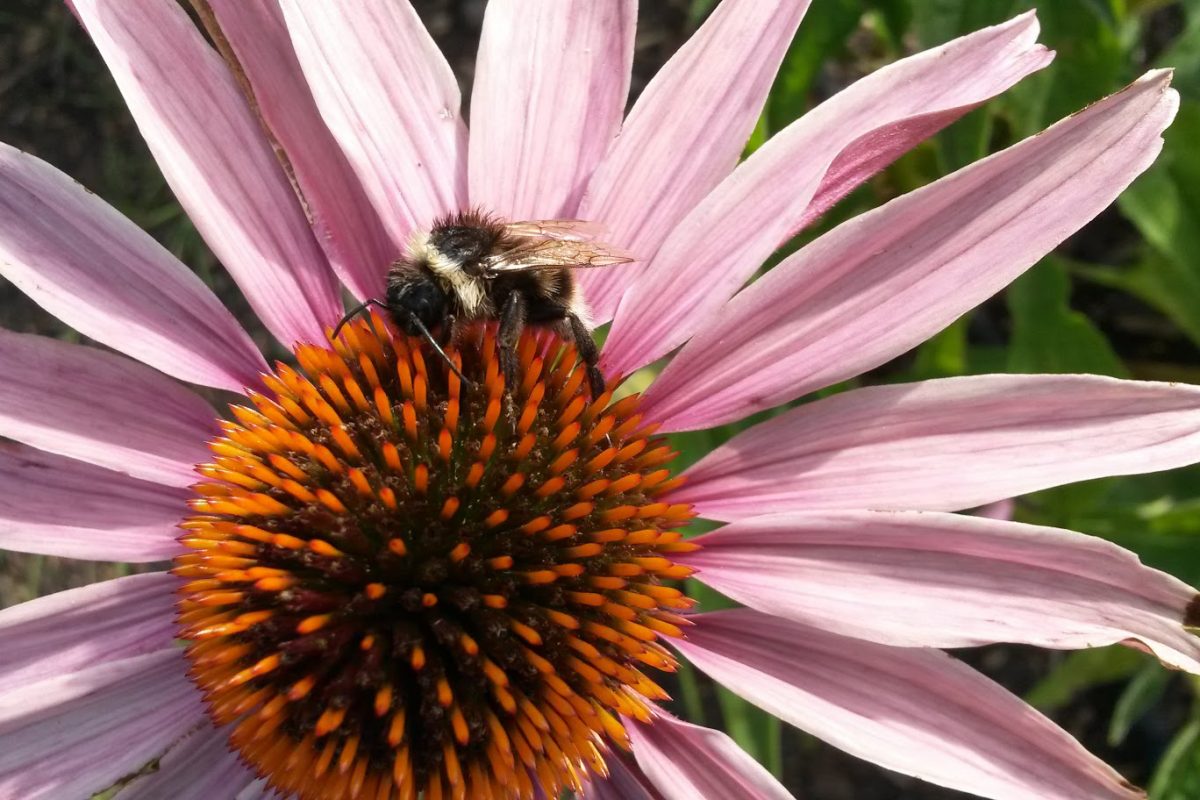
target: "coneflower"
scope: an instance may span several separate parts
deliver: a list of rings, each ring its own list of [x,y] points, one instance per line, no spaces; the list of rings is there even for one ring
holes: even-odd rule
[[[1109,204],[1156,156],[1177,103],[1166,73],[1155,72],[1032,138],[832,230],[743,289],[767,255],[904,150],[1050,61],[1030,14],[891,65],[847,88],[736,165],[806,1],[725,0],[624,115],[636,3],[492,0],[487,11],[468,135],[454,78],[406,0],[196,2],[208,41],[171,0],[73,0],[178,198],[288,357],[271,366],[202,282],[127,220],[47,164],[0,147],[0,273],[81,333],[123,354],[0,331],[0,452],[0,546],[66,557],[173,563],[168,570],[73,589],[0,611],[0,796],[73,800],[115,787],[119,798],[534,798],[570,789],[593,798],[787,798],[785,789],[723,734],[677,720],[659,708],[659,679],[682,657],[766,710],[862,758],[950,787],[992,798],[1137,798],[1140,792],[1022,701],[938,649],[1004,641],[1068,649],[1131,641],[1172,666],[1200,674],[1194,591],[1112,544],[1077,533],[951,513],[1065,482],[1188,465],[1200,450],[1200,389],[1086,376],[982,376],[854,390],[804,405],[747,430],[678,475],[664,433],[724,424],[858,374],[904,352],[995,292]],[[449,352],[467,382],[378,315],[332,330],[343,312],[338,279],[360,300],[380,295],[387,266],[438,217],[477,206],[505,220],[588,219],[639,262],[580,276],[598,321],[613,320],[601,362],[609,385],[595,398],[571,346],[547,330],[531,329],[519,343],[519,380],[502,380],[492,325],[471,327]],[[745,606],[707,614],[680,590],[692,574]],[[644,395],[624,393],[624,376],[675,353]],[[171,378],[237,393],[226,414]],[[685,538],[694,516],[728,524],[701,537]]]

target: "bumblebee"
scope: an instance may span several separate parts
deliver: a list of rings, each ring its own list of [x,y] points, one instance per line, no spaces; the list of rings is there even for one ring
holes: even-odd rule
[[[406,255],[393,263],[388,272],[385,299],[370,299],[349,313],[343,322],[372,304],[384,308],[394,323],[408,335],[424,337],[454,371],[465,381],[443,350],[470,322],[497,321],[500,368],[508,387],[514,386],[518,376],[517,341],[527,325],[550,327],[573,342],[588,372],[589,385],[593,398],[603,394],[605,383],[597,365],[599,354],[589,332],[587,312],[572,273],[573,269],[605,267],[633,261],[628,255],[594,240],[600,229],[592,223],[576,220],[550,220],[507,222],[479,211],[460,212],[438,220],[428,231],[414,236]]]

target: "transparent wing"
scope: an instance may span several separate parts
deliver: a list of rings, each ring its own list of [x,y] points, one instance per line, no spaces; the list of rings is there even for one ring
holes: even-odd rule
[[[484,260],[484,268],[492,273],[519,271],[530,271],[549,268],[595,268],[627,263],[634,260],[630,255],[613,247],[591,239],[604,229],[596,223],[577,220],[541,220],[511,223],[505,226],[505,232],[515,240],[512,246]]]
[[[568,241],[586,241],[602,236],[605,232],[604,226],[594,222],[570,219],[550,219],[512,222],[504,226],[505,233],[517,237],[528,237],[554,239]]]

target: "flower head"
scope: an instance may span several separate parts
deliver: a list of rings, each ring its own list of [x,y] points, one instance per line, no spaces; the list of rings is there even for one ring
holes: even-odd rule
[[[675,659],[656,637],[679,637],[692,601],[664,582],[687,577],[693,570],[672,563],[675,554],[695,550],[676,529],[691,519],[690,506],[662,501],[677,484],[666,467],[674,453],[651,439],[632,396],[611,405],[609,394],[590,401],[573,349],[526,334],[518,346],[523,383],[505,392],[493,330],[480,330],[455,361],[471,384],[422,357],[419,341],[392,338],[379,318],[350,325],[332,349],[305,345],[297,349],[298,371],[281,364],[267,381],[272,397],[254,393],[210,447],[215,459],[197,469],[210,481],[198,484],[174,573],[186,578],[179,612],[193,677],[204,692],[215,723],[232,726],[231,741],[248,762],[275,785],[304,797],[376,795],[392,783],[432,793],[464,787],[469,797],[532,792],[533,779],[549,794],[580,787],[581,775],[605,773],[603,749],[629,746],[621,719],[651,720],[650,702],[667,696],[644,671],[674,670]]]
[[[802,0],[725,0],[624,115],[636,3],[489,2],[467,134],[454,78],[406,0],[339,3],[195,0],[208,41],[172,0],[73,0],[177,196],[264,323],[291,355],[272,369],[209,289],[151,239],[44,162],[0,148],[0,273],[80,332],[122,353],[0,332],[0,434],[20,443],[0,449],[0,546],[78,558],[173,562],[172,569],[74,589],[0,612],[0,794],[78,798],[118,785],[122,796],[256,797],[271,790],[304,798],[512,797],[522,800],[569,787],[588,795],[786,798],[785,789],[722,734],[681,722],[660,709],[656,676],[683,657],[754,703],[852,753],[927,780],[988,797],[1135,798],[1138,792],[1048,720],[939,649],[1007,640],[1063,649],[1132,641],[1173,667],[1200,673],[1195,591],[1111,544],[1072,532],[952,513],[1063,482],[1191,464],[1200,438],[1200,389],[1084,376],[985,376],[853,390],[800,406],[749,429],[677,475],[661,433],[715,426],[795,399],[896,357],[1002,287],[1102,209],[1155,158],[1177,102],[1166,73],[1152,73],[1039,135],[834,229],[743,288],[771,252],[904,150],[1049,62],[1030,14],[891,65],[849,87],[736,164],[781,58],[808,4]],[[361,300],[381,296],[386,268],[437,219],[478,205],[507,221],[572,217],[600,224],[638,263],[579,272],[597,321],[613,321],[600,361],[609,387],[594,398],[573,349],[553,330],[534,324],[516,344],[519,379],[504,384],[493,325],[469,327],[449,353],[469,384],[379,316],[352,322],[336,337],[340,282]],[[677,580],[693,574],[745,607],[697,614]],[[675,353],[644,394],[613,398],[628,373]],[[227,417],[170,378],[239,393]],[[697,539],[683,538],[693,515],[728,524]]]

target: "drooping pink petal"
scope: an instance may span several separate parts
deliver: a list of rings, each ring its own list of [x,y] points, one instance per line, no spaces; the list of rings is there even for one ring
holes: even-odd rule
[[[664,712],[655,715],[653,724],[647,725],[629,719],[626,724],[637,763],[666,800],[725,800],[729,798],[744,798],[748,800],[792,800],[792,795],[764,768],[722,732],[684,722]]]
[[[623,297],[605,346],[604,364],[611,373],[627,374],[667,354],[709,323],[713,315],[754,273],[771,254],[832,203],[914,145],[1051,61],[1053,54],[1035,42],[1039,27],[1032,11],[1002,25],[986,29],[887,66],[850,86],[776,135],[731,174],[680,223]]]
[[[1143,566],[1134,554],[1107,541],[1066,530],[937,512],[830,511],[762,516],[739,521],[695,540],[705,548],[679,559],[700,570],[700,579],[733,599],[757,610],[883,644],[907,647],[963,647],[1003,641],[1066,649],[1096,647],[1136,639],[1170,666],[1200,674],[1200,639],[1183,629],[1200,621],[1200,594],[1168,574]]]
[[[941,651],[921,648],[896,648],[847,637],[746,609],[696,615],[688,639],[672,642],[694,665],[754,704],[845,751],[885,767],[933,783],[990,798],[1038,800],[1133,800],[1144,796],[1054,724],[1008,691]]]
[[[255,773],[240,762],[229,743],[229,729],[216,729],[206,719],[199,728],[173,744],[160,761],[156,770],[134,780],[115,796],[115,800],[211,800],[233,797],[256,782]]]
[[[470,202],[511,219],[569,218],[575,215],[583,188],[620,129],[631,77],[637,0],[611,0],[589,3],[563,3],[558,0],[493,0],[487,5],[472,94],[469,172]]]
[[[48,164],[5,145],[0,145],[0,273],[45,309],[84,334],[173,376],[195,383],[238,391],[254,383],[267,366],[248,336],[202,281],[147,235],[103,201]]]
[[[300,67],[278,3],[237,0],[207,0],[249,83],[257,110],[286,155],[307,212],[333,268],[352,293],[360,299],[382,295],[387,266],[400,254],[402,243],[392,241],[349,164],[320,115]]]
[[[151,653],[106,663],[72,674],[30,683],[0,695],[0,796],[25,800],[54,800],[87,797],[106,789],[163,754],[171,743],[205,722],[199,692],[188,682],[182,649],[174,646]]]
[[[78,15],[105,60],[169,185],[209,246],[237,282],[260,320],[287,347],[299,340],[324,341],[323,326],[334,323],[342,314],[336,283],[296,197],[267,140],[222,60],[206,43],[180,6],[170,0],[75,0]]]
[[[600,222],[607,228],[606,241],[630,251],[642,264],[650,261],[672,228],[733,169],[757,121],[782,58],[809,4],[808,0],[722,0],[704,24],[651,81],[634,106],[618,138],[589,183],[578,216]],[[584,271],[578,276],[597,324],[611,319],[623,290],[640,267],[625,265],[605,269]]]
[[[133,575],[56,593],[0,610],[0,638],[5,644],[0,650],[0,695],[48,678],[72,674],[107,661],[116,661],[162,649],[171,645],[175,634],[174,609],[178,579],[165,572]]]
[[[188,491],[153,483],[60,456],[17,445],[0,445],[0,549],[93,560],[145,562],[167,559],[180,552],[175,525],[187,514]]]
[[[699,428],[723,423],[768,408],[875,367],[910,349],[1000,289],[1109,204],[1155,158],[1161,147],[1161,133],[1174,115],[1179,96],[1169,88],[1170,72],[1150,73],[1126,89],[1012,147],[842,225],[806,247],[734,297],[665,369],[647,393],[645,413],[671,430]]]
[[[282,0],[281,4],[297,56],[322,117],[350,163],[395,245],[406,245],[413,230],[427,228],[437,216],[463,208],[466,202],[467,130],[460,116],[460,92],[454,75],[408,0],[362,0],[352,3],[315,3],[304,0]]]
[[[986,375],[858,389],[804,405],[739,434],[687,470],[688,481],[671,499],[695,504],[701,516],[727,521],[768,513],[830,509],[921,510],[955,511],[1058,485],[1107,476],[1159,471],[1194,463],[1200,456],[1200,388],[1180,384],[1128,381],[1085,375]]]
[[[609,773],[607,778],[594,778],[585,785],[582,796],[588,800],[665,800],[629,753],[614,749],[605,755],[605,763]]]
[[[147,367],[116,355],[39,336],[0,332],[0,435],[49,451],[152,481],[183,487],[196,481],[193,464],[207,459],[204,443],[218,433],[213,409],[199,396]]]

